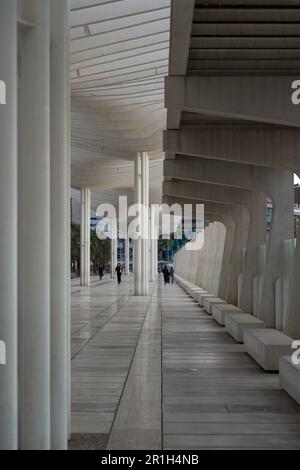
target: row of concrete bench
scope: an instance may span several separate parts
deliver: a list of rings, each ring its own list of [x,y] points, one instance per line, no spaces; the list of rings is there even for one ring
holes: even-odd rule
[[[233,305],[228,304],[223,300],[186,280],[177,275],[175,277],[176,281],[207,313],[211,315],[219,325],[224,326],[226,330],[234,339],[237,343],[243,343],[246,351],[265,371],[279,371],[280,383],[283,388],[300,404],[300,365],[293,364],[292,355],[294,351],[292,347],[294,340],[283,333],[275,329],[266,328],[264,322],[245,312]]]

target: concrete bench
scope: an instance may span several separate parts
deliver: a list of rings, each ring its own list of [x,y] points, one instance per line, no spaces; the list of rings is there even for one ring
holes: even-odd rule
[[[225,328],[228,333],[238,342],[243,343],[244,339],[244,331],[250,329],[260,329],[265,328],[265,323],[262,321],[249,314],[236,312],[234,313],[232,312],[225,315]]]
[[[235,306],[231,304],[221,303],[222,302],[218,303],[213,304],[211,309],[213,318],[222,326],[226,325],[225,324],[225,317],[230,313],[242,313],[242,310]]]
[[[244,346],[249,355],[254,358],[259,365],[265,370],[270,371],[279,371],[279,357],[286,355],[291,355],[292,351],[291,346],[293,342],[293,339],[274,329],[246,329],[244,332]]]
[[[194,284],[188,284],[185,289],[188,294],[191,295],[192,295],[192,290],[195,289],[196,286],[192,285]]]
[[[204,299],[204,310],[211,315],[212,313],[212,307],[217,304],[226,304],[226,303],[223,299],[216,297],[209,297]]]
[[[207,292],[203,289],[198,287],[194,287],[190,289],[190,294],[196,302],[197,300],[198,302],[198,294],[200,293]]]
[[[186,283],[182,283],[181,287],[188,293],[189,293],[189,290],[190,286]]]
[[[210,298],[214,297],[215,299],[215,295],[213,294],[211,294],[207,292],[203,292],[198,294],[198,302],[201,307],[205,306],[204,305],[204,301],[206,298]]]
[[[300,405],[300,365],[295,365],[292,361],[291,356],[282,356],[279,360],[279,372],[280,384],[295,401]]]

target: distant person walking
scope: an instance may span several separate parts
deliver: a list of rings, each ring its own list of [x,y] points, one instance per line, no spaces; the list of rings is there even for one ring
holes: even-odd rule
[[[170,274],[171,284],[175,283],[174,282],[174,270],[172,266],[170,269]]]
[[[170,283],[170,274],[168,269],[166,265],[165,265],[163,269],[164,283],[164,285],[168,285],[166,284]]]
[[[116,268],[115,271],[117,275],[118,284],[120,285],[121,284],[122,274],[122,269],[120,263],[118,263]]]
[[[104,273],[104,267],[101,265],[99,265],[99,276],[100,280],[102,280]]]

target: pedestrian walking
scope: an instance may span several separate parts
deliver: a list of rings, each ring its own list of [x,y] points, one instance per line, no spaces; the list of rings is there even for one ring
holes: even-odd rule
[[[98,273],[99,271],[99,276],[100,280],[102,280],[104,273],[104,267],[101,265],[99,265],[99,269]]]
[[[165,287],[169,282],[170,284],[170,274],[168,269],[166,265],[165,265],[163,269],[164,283]]]
[[[174,282],[174,269],[172,266],[170,269],[170,276],[171,284],[175,283]]]
[[[120,285],[121,284],[122,274],[122,269],[120,263],[118,263],[116,267],[115,271],[117,275],[118,284]]]

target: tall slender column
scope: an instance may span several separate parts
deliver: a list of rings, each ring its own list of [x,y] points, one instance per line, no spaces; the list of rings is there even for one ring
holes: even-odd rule
[[[149,294],[149,159],[147,153],[143,152],[141,156],[141,161],[142,189],[142,253],[142,267],[141,274],[142,272],[141,281],[142,285],[141,294],[145,296]]]
[[[156,281],[155,280],[157,276],[157,239],[153,239],[151,242],[152,246],[152,281]]]
[[[111,242],[111,278],[113,278],[115,273],[115,269],[117,264],[117,256],[118,240],[116,239],[112,239]]]
[[[129,237],[127,237],[124,241],[125,248],[124,246],[125,254],[125,261],[124,265],[125,269],[125,275],[129,275],[129,255],[130,257],[129,248]]]
[[[141,295],[143,296],[148,295],[149,291],[149,159],[147,153],[143,152],[137,154],[135,162],[135,203],[141,205],[140,216],[140,235],[136,241],[135,239],[135,283],[134,281],[135,289],[135,295]]]
[[[154,248],[153,243],[153,241],[150,237],[149,244],[149,262],[150,266],[149,271],[149,281],[152,282],[154,281],[153,261],[153,252]]]
[[[157,268],[157,243],[158,229],[157,210],[155,206],[151,206],[150,211],[149,210],[150,214],[149,220],[150,228],[149,232],[150,234],[149,238],[150,248],[150,282],[154,282],[156,278]]]
[[[87,187],[83,187],[81,191],[81,251],[80,264],[81,282],[81,286],[90,286],[90,189]]]
[[[21,124],[22,140],[19,163],[19,312],[19,337],[20,387],[19,391],[20,407],[20,449],[50,449],[50,443],[50,160],[49,156],[50,138],[50,118],[49,114],[50,102],[49,74],[50,54],[50,0],[25,0],[23,4],[25,17],[34,23],[34,27],[23,36],[22,47],[22,120]]]
[[[69,245],[68,237],[69,213],[69,190],[68,186],[69,160],[69,119],[68,115],[69,77],[69,28],[70,0],[51,0],[51,96],[50,108],[51,114],[51,159],[50,163],[51,175],[51,309],[51,448],[58,450],[67,449],[68,441],[68,301],[69,261],[68,253]]]
[[[17,448],[17,304],[17,4],[16,0],[2,0],[0,4],[0,79],[6,84],[6,95],[5,104],[0,104],[0,216],[1,224],[0,249],[1,268],[0,279],[0,340],[6,344],[6,365],[0,365],[0,450],[13,450]]]
[[[139,214],[140,224],[139,231],[139,235],[134,241],[134,293],[138,296],[142,294],[141,281],[142,259],[141,260],[142,252],[141,236],[142,224],[142,214]],[[142,176],[141,157],[141,153],[137,153],[135,160],[134,168],[135,198],[135,204],[142,204]]]
[[[158,240],[155,240],[155,266],[154,264],[155,272],[155,278],[157,278],[158,274]]]

